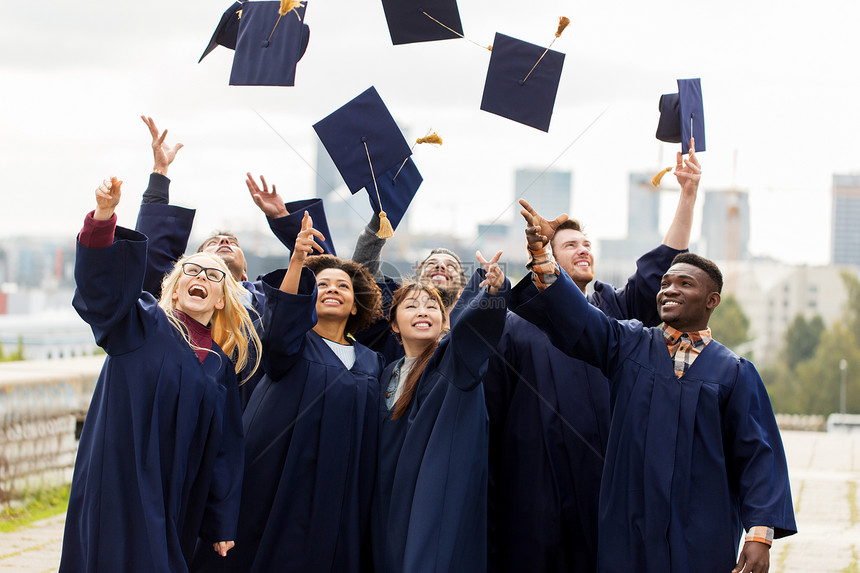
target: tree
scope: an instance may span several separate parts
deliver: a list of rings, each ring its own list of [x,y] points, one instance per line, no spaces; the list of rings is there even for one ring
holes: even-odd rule
[[[826,329],[823,319],[817,315],[808,321],[801,315],[797,315],[785,333],[783,350],[781,356],[791,370],[795,369],[798,364],[812,358],[815,354],[822,336]]]
[[[845,312],[846,317],[845,321],[848,328],[853,334],[856,341],[860,341],[860,281],[856,275],[845,270],[841,275],[847,294],[847,298]]]
[[[832,328],[824,333],[819,346],[813,358],[797,365],[795,376],[796,384],[795,390],[796,394],[794,402],[797,412],[824,415],[839,411],[839,396],[840,378],[839,361],[844,358],[847,362],[847,412],[860,412],[860,356],[860,349],[852,333],[840,323],[836,323]]]
[[[722,300],[711,316],[709,323],[713,337],[725,346],[733,350],[742,344],[748,341],[748,331],[750,322],[734,295],[726,295]]]

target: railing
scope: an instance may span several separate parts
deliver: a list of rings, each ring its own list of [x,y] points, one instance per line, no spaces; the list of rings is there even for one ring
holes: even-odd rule
[[[85,415],[105,356],[98,356],[63,360],[10,362],[0,363],[0,503],[7,503],[27,491],[70,482],[77,448],[77,430]]]

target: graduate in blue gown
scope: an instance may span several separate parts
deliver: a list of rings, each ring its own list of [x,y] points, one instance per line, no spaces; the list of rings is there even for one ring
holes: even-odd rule
[[[369,511],[376,461],[378,379],[383,364],[379,355],[346,337],[377,319],[380,307],[379,293],[369,272],[358,264],[328,255],[306,256],[320,247],[313,239],[322,235],[313,228],[307,213],[287,272],[277,271],[262,277],[267,303],[264,316],[263,357],[266,372],[243,415],[246,440],[245,478],[236,547],[225,560],[215,559],[204,547],[195,558],[193,571],[290,572],[345,572],[360,571],[369,561]]]
[[[195,216],[195,210],[170,204],[168,170],[183,144],[167,145],[166,140],[167,130],[159,131],[152,117],[140,116],[152,136],[153,167],[148,186],[143,196],[135,229],[148,237],[147,267],[144,280],[144,290],[159,298],[162,278],[185,252]],[[206,238],[197,250],[218,255],[225,261],[234,277],[248,291],[243,296],[244,303],[260,332],[265,305],[265,296],[261,282],[248,280],[246,259],[238,237],[227,231],[219,231]],[[266,216],[270,229],[288,250],[292,250],[295,237],[300,228],[302,212],[290,213],[273,185],[270,191],[264,177],[260,188],[249,172],[246,182],[251,198]],[[250,377],[248,372],[240,373],[240,379],[245,380],[240,387],[240,401],[244,410],[253,391],[263,374],[263,369],[257,369]]]
[[[487,271],[479,285],[485,288],[466,305],[452,330],[439,341],[447,315],[437,290],[417,283],[403,287],[393,295],[390,325],[403,344],[406,356],[387,367],[381,378],[379,461],[373,507],[372,541],[375,572],[384,573],[435,571],[458,572],[480,572],[486,570],[487,416],[481,381],[488,359],[498,342],[504,323],[510,287],[497,263],[500,252],[489,262],[478,256]]]
[[[573,573],[594,573],[597,561],[598,497],[609,428],[609,392],[605,376],[595,367],[560,352],[540,329],[510,312],[497,353],[490,359],[484,385],[490,422],[489,569],[490,573],[516,573],[526,570]],[[636,271],[620,289],[594,279],[594,258],[590,242],[580,222],[562,215],[551,221],[542,218],[525,200],[522,207],[541,219],[557,261],[584,294],[590,284],[594,290],[587,295],[588,302],[608,316],[619,319],[636,318],[649,327],[661,323],[654,302],[662,276],[675,256],[688,248],[701,169],[693,147],[686,161],[679,152],[675,172],[681,187],[676,212],[661,245],[644,254],[636,263]],[[538,293],[528,276],[513,288],[511,309]]]
[[[116,226],[115,208],[121,196],[120,182],[114,178],[96,190],[97,208],[86,219],[78,241],[75,273],[77,288],[73,303],[80,316],[91,325],[96,341],[107,353],[80,438],[64,534],[60,572],[142,571],[185,571],[199,536],[217,559],[226,554],[236,537],[243,462],[243,442],[236,372],[248,358],[248,341],[259,344],[249,316],[239,300],[245,290],[231,278],[222,260],[202,253],[179,261],[163,283],[163,297],[159,301],[141,289],[146,267],[146,236]],[[237,350],[238,364],[234,365],[223,352]]]
[[[536,284],[545,291],[516,309],[516,313],[545,329],[559,348],[600,368],[608,378],[612,416],[600,496],[598,571],[607,573],[648,572],[760,573],[768,570],[770,541],[796,532],[784,451],[765,388],[753,365],[710,338],[707,321],[719,302],[722,279],[715,265],[691,253],[679,255],[662,279],[656,303],[665,328],[645,327],[640,321],[616,321],[590,305],[577,287],[544,251],[546,238],[535,224],[527,230]],[[689,346],[670,346],[672,328],[690,337]],[[749,530],[740,558],[736,560],[742,529]]]

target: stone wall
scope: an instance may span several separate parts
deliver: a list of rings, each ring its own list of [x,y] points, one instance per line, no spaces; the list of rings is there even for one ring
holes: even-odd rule
[[[84,418],[105,356],[61,360],[0,363],[0,503],[7,503],[29,490],[71,482],[77,445],[76,427]]]

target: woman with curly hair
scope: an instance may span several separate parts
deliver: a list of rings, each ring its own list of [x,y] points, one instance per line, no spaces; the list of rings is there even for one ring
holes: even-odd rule
[[[258,572],[357,572],[370,560],[365,547],[368,542],[369,509],[376,460],[378,378],[383,366],[381,356],[352,340],[350,335],[370,325],[379,315],[381,303],[380,292],[369,272],[360,264],[328,255],[307,256],[321,249],[313,237],[323,238],[306,212],[288,269],[267,274],[262,280],[267,300],[263,321],[263,363],[266,374],[252,395],[243,416],[246,438],[245,481],[236,547],[225,560],[215,559],[204,550],[195,561],[196,570]]]
[[[114,211],[121,198],[121,182],[113,178],[96,189],[96,209],[87,216],[78,240],[75,273],[77,287],[73,304],[107,354],[82,431],[67,514],[60,571],[185,571],[199,537],[213,556],[226,554],[236,537],[244,457],[237,377],[251,354],[259,356],[259,347],[249,353],[249,346],[261,344],[241,300],[247,292],[232,277],[219,257],[199,253],[178,261],[164,280],[160,302],[142,289],[146,267],[146,236],[117,226]],[[238,358],[235,364],[226,356],[231,352]]]

